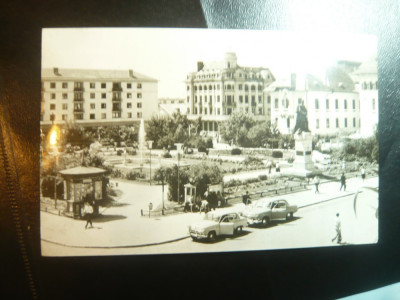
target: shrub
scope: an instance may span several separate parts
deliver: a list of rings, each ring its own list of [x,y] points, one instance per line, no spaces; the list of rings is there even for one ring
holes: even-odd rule
[[[258,177],[260,181],[263,181],[268,179],[267,175],[259,175]]]
[[[172,158],[172,155],[168,152],[167,152],[163,154],[163,158]]]
[[[139,178],[144,178],[144,174],[141,173],[137,171],[132,171],[126,174],[126,179],[131,180],[135,180]]]
[[[120,171],[122,170],[117,169],[113,169],[111,172],[111,177],[116,178],[122,178],[123,176],[122,172]]]
[[[294,162],[294,158],[293,157],[289,157],[291,158],[288,158],[287,162],[288,160],[288,163],[293,163]]]
[[[198,152],[202,152],[207,153],[208,151],[206,147],[204,146],[199,146],[198,148]]]
[[[272,157],[275,158],[283,158],[283,154],[282,151],[276,151],[276,150],[272,152]]]
[[[241,149],[237,148],[235,148],[231,150],[231,155],[240,155],[242,153]]]
[[[117,149],[117,155],[120,156],[123,154],[123,151],[119,149],[118,151]]]

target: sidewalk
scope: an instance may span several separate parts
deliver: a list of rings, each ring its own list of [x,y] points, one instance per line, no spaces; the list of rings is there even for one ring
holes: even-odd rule
[[[100,217],[93,221],[94,228],[85,229],[86,221],[57,216],[41,211],[41,240],[65,246],[85,248],[117,248],[146,246],[160,244],[183,239],[188,237],[188,226],[192,223],[203,219],[204,214],[194,213],[187,213],[151,218],[140,216],[140,208],[144,208],[149,199],[147,194],[157,192],[160,187],[155,185],[150,191],[148,186],[141,188],[135,187],[134,199],[130,193],[118,199],[122,205],[105,209]],[[378,177],[366,179],[364,184],[360,178],[352,178],[347,181],[348,191],[339,191],[340,182],[329,182],[320,184],[320,194],[314,194],[314,186],[310,184],[310,189],[300,192],[268,198],[273,199],[284,198],[291,204],[298,205],[298,209],[353,194],[362,186],[378,187]],[[244,204],[240,203],[223,210],[231,210],[240,211],[244,209]],[[119,182],[119,186],[124,186],[124,182]]]

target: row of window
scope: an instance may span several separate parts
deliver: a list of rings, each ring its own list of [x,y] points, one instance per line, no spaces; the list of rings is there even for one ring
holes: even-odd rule
[[[74,119],[77,120],[83,120],[84,118],[84,114],[82,113],[74,113]],[[112,114],[112,118],[121,118],[121,112],[113,112]],[[92,120],[96,120],[96,114],[92,113],[90,114],[89,115],[89,119]],[[62,114],[61,116],[63,121],[67,121],[68,119],[68,115],[66,114]],[[101,113],[100,115],[100,119],[107,119],[107,114],[105,113]],[[136,117],[138,118],[142,118],[142,112],[137,112]],[[127,118],[133,118],[133,114],[130,112],[127,113]]]
[[[74,99],[84,99],[82,93],[74,93]],[[113,93],[113,99],[121,99],[121,93],[116,93]],[[68,100],[68,93],[62,93],[61,96],[63,100]],[[56,93],[51,93],[50,95],[50,99],[52,100],[56,100]],[[90,99],[96,99],[96,93],[90,93]],[[107,93],[101,93],[101,99],[106,99],[107,97]],[[132,93],[127,93],[126,96],[127,99],[132,99]],[[136,95],[138,99],[141,99],[142,97],[142,93],[137,93]]]
[[[74,82],[74,89],[82,89],[83,87],[83,82]],[[69,85],[69,83],[67,82],[61,82],[61,86],[63,89],[67,89]],[[121,83],[113,83],[113,88],[117,88],[121,89]],[[96,83],[92,82],[90,82],[89,85],[91,89],[95,89],[96,87]],[[55,89],[56,87],[56,82],[50,82],[50,87],[51,89]],[[100,83],[100,87],[103,89],[105,89],[107,87],[107,83]],[[142,83],[137,83],[136,86],[139,89],[143,88],[142,87]],[[132,88],[132,83],[127,83],[127,88],[130,89]]]
[[[348,119],[346,118],[344,118],[342,127],[346,128],[350,127],[348,125]],[[335,126],[336,128],[340,128],[341,127],[340,125],[339,118],[336,118],[335,121]],[[325,122],[325,126],[327,129],[330,128],[330,120],[328,117]],[[320,120],[318,119],[316,119],[316,129],[319,129],[320,127]],[[352,121],[352,127],[355,128],[356,126],[356,118],[353,118]]]
[[[75,109],[78,108],[78,107],[83,109],[83,107],[82,103],[74,103],[74,107]],[[63,103],[62,106],[62,110],[68,110],[68,105],[67,103]],[[56,110],[56,104],[50,104],[50,110]],[[90,109],[94,109],[96,108],[96,104],[94,103],[90,103]],[[107,104],[105,103],[101,103],[101,109],[105,109],[107,108]],[[132,108],[132,103],[130,102],[127,103],[127,108]],[[137,108],[142,108],[142,103],[140,102],[137,103]],[[119,106],[121,104],[119,103],[113,103],[113,107]]]
[[[375,83],[371,82],[363,82],[362,85],[362,90],[377,90],[378,88],[378,82],[376,81]]]
[[[238,78],[253,79],[257,78],[257,79],[261,78],[261,75],[259,73],[255,74],[252,73],[248,74],[239,72],[237,73],[227,73],[223,74],[225,78]],[[196,79],[209,79],[220,78],[221,74],[219,73],[212,73],[202,74],[200,73],[195,76]],[[267,78],[270,79],[270,75],[268,75]],[[191,75],[188,75],[188,80],[190,76]]]
[[[281,102],[281,106],[284,108],[289,108],[289,99],[282,99]],[[319,99],[315,99],[314,103],[314,107],[316,110],[320,109],[320,101]],[[330,100],[326,98],[325,103],[325,109],[328,110],[330,109]],[[343,107],[346,111],[348,108],[348,103],[347,99],[343,99]],[[277,109],[279,108],[279,99],[275,98],[274,108]],[[339,100],[335,99],[334,104],[335,110],[339,109]],[[356,109],[356,101],[354,98],[352,101],[352,109]],[[301,99],[298,99],[298,103],[300,103]],[[375,108],[375,103],[374,106]]]
[[[220,84],[213,85],[209,84],[211,85],[195,85],[194,88],[195,91],[200,91],[205,90],[203,91],[212,90],[220,90]],[[256,91],[256,88],[258,91],[262,91],[263,90],[263,86],[261,85],[255,86],[257,85],[250,85],[250,86],[246,84],[245,85],[241,84],[238,84],[238,90],[243,90],[247,91],[251,90],[252,91]],[[227,84],[223,86],[225,90],[235,90],[235,85],[233,84]],[[190,89],[190,85],[188,85],[187,88],[188,92]]]
[[[193,112],[194,115],[200,114],[198,115],[212,115],[214,111],[216,115],[221,115],[221,110],[222,109],[218,108],[214,110],[211,108],[204,107],[206,108],[198,107],[200,108],[194,107]],[[259,107],[257,111],[255,107],[252,107],[250,111],[254,114],[258,113],[258,115],[263,115],[263,109]],[[239,108],[238,111],[249,113],[249,108]],[[232,108],[227,108],[226,110],[226,114],[230,115],[233,111]]]

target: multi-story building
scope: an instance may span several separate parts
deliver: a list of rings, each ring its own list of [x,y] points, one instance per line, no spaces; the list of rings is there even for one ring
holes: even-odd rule
[[[186,114],[187,112],[187,105],[184,98],[161,98],[158,101],[159,116],[169,116],[176,112],[182,114]]]
[[[228,119],[232,113],[240,111],[253,115],[258,120],[269,120],[270,112],[270,104],[265,96],[264,91],[269,84],[274,81],[274,77],[268,68],[256,67],[243,67],[237,64],[237,58],[235,53],[226,53],[223,61],[206,63],[200,62],[197,63],[197,71],[188,74],[186,80],[187,97],[186,100],[188,118],[193,120],[201,117],[202,123],[202,130],[211,135],[218,132],[220,124]]]
[[[271,122],[276,124],[281,133],[287,134],[292,133],[295,126],[296,118],[296,110],[299,103],[303,101],[308,111],[307,115],[309,128],[312,133],[322,135],[335,135],[345,133],[354,133],[359,130],[360,122],[360,113],[359,94],[355,89],[354,84],[347,72],[341,67],[332,67],[327,70],[325,81],[321,80],[315,76],[308,74],[304,75],[298,74],[291,74],[290,79],[273,82],[267,89],[267,97],[271,99]]]
[[[370,136],[374,134],[377,128],[378,124],[378,89],[377,66],[377,56],[375,55],[360,65],[351,75],[355,83],[356,89],[358,91],[360,99],[360,117],[361,121],[360,126],[360,132],[361,136]]]
[[[66,69],[54,68],[50,69],[42,69],[42,94],[41,125],[62,124],[71,120],[79,124],[84,125],[130,124],[141,119],[147,120],[151,118],[152,114],[157,112],[158,106],[158,81],[145,75],[129,70],[124,71],[116,70],[100,70]]]

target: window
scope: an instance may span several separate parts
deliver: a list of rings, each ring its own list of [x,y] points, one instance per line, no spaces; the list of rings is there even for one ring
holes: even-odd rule
[[[137,118],[142,118],[142,112],[137,112]]]
[[[102,113],[101,115],[101,119],[106,119],[106,113]]]
[[[335,99],[335,109],[339,109],[339,104],[338,99]]]
[[[287,128],[290,128],[290,118],[287,118]]]
[[[315,99],[315,109],[318,110],[319,108],[319,100],[317,99]]]
[[[77,120],[83,120],[83,114],[81,113],[77,113],[79,114],[74,114],[74,118]]]
[[[101,109],[106,109],[106,103],[101,103]]]
[[[258,103],[261,104],[262,102],[262,97],[260,96],[258,96]]]
[[[187,103],[191,102],[190,101],[190,97],[188,95],[187,97]]]
[[[326,119],[326,128],[330,128],[330,123],[329,119]]]
[[[50,88],[55,89],[56,87],[56,83],[55,82],[51,82],[50,84]]]
[[[219,107],[217,110],[218,115],[221,115],[221,112]]]
[[[51,99],[56,99],[56,94],[55,93],[51,93]]]
[[[198,101],[197,96],[195,96],[195,103],[199,102]]]
[[[329,110],[329,99],[326,99],[326,110]]]
[[[239,97],[239,103],[243,103],[243,97],[241,94]]]
[[[248,103],[248,95],[246,95],[245,98],[245,103]]]
[[[102,93],[101,96],[102,99],[106,99],[106,93]]]
[[[62,84],[62,88],[64,89],[68,88],[68,83],[64,82]]]
[[[353,127],[356,127],[356,118],[353,118]]]
[[[190,89],[190,86],[188,84],[187,86],[187,91],[191,90]]]
[[[128,112],[127,116],[128,118],[132,118],[132,113],[130,112]]]
[[[132,108],[132,103],[130,102],[127,103],[127,108]]]
[[[68,115],[66,114],[62,114],[62,120],[64,121],[68,119]]]
[[[256,89],[254,85],[251,86],[251,91],[255,91]]]
[[[67,100],[68,98],[68,94],[67,93],[63,93],[62,96],[62,97],[63,100]]]
[[[54,104],[50,104],[50,110],[55,110],[56,109],[56,105]]]
[[[268,104],[272,103],[271,102],[271,98],[272,97],[268,96],[267,101]]]
[[[261,115],[263,114],[262,109],[263,108],[259,108],[258,110],[258,114]]]
[[[347,118],[344,118],[344,126],[346,129],[348,125],[347,124]]]
[[[104,89],[106,88],[106,83],[101,83],[101,88]]]
[[[90,97],[91,99],[95,99],[95,93],[90,93]]]
[[[68,104],[67,103],[63,103],[62,106],[62,110],[67,110],[68,108]]]
[[[207,102],[207,96],[205,96],[205,102]],[[172,102],[173,102],[173,101],[172,100]]]
[[[347,110],[347,99],[344,99],[344,109]]]
[[[319,119],[316,119],[316,129],[319,129],[319,125],[320,127],[319,123]]]
[[[204,114],[207,114],[207,108],[204,109]]]
[[[243,85],[241,84],[239,84],[238,87],[239,90],[242,90],[243,89]]]
[[[93,89],[95,88],[95,83],[92,82],[90,83],[90,88]],[[105,85],[104,88],[105,88]],[[102,85],[104,85],[102,84]],[[103,86],[102,86],[103,87]]]
[[[275,107],[274,105],[275,109],[278,109],[279,105],[279,99],[277,98],[275,98]]]
[[[121,117],[121,113],[119,112],[113,112],[112,114],[112,118],[120,118]]]
[[[204,85],[204,90],[207,90],[207,85]]]
[[[352,106],[353,110],[356,109],[356,103],[354,99],[352,101]]]
[[[142,88],[142,84],[141,83],[137,83],[137,88],[140,89]]]
[[[217,102],[220,102],[220,96],[218,94],[217,98]]]
[[[137,103],[137,108],[142,108],[142,103],[140,102]]]
[[[90,114],[90,119],[93,119],[91,120],[95,119],[95,114]]]
[[[253,94],[251,97],[252,105],[255,105],[255,97]]]
[[[372,109],[375,110],[376,110],[376,100],[374,99],[372,99]]]
[[[340,119],[336,118],[336,128],[339,128],[339,120]]]
[[[90,109],[95,109],[95,103],[90,103]]]
[[[142,98],[142,94],[141,93],[137,93],[137,98],[140,98],[138,99]]]
[[[132,88],[132,84],[131,83],[127,83],[127,88],[130,89]]]
[[[210,102],[212,102],[212,96],[210,96]]]

